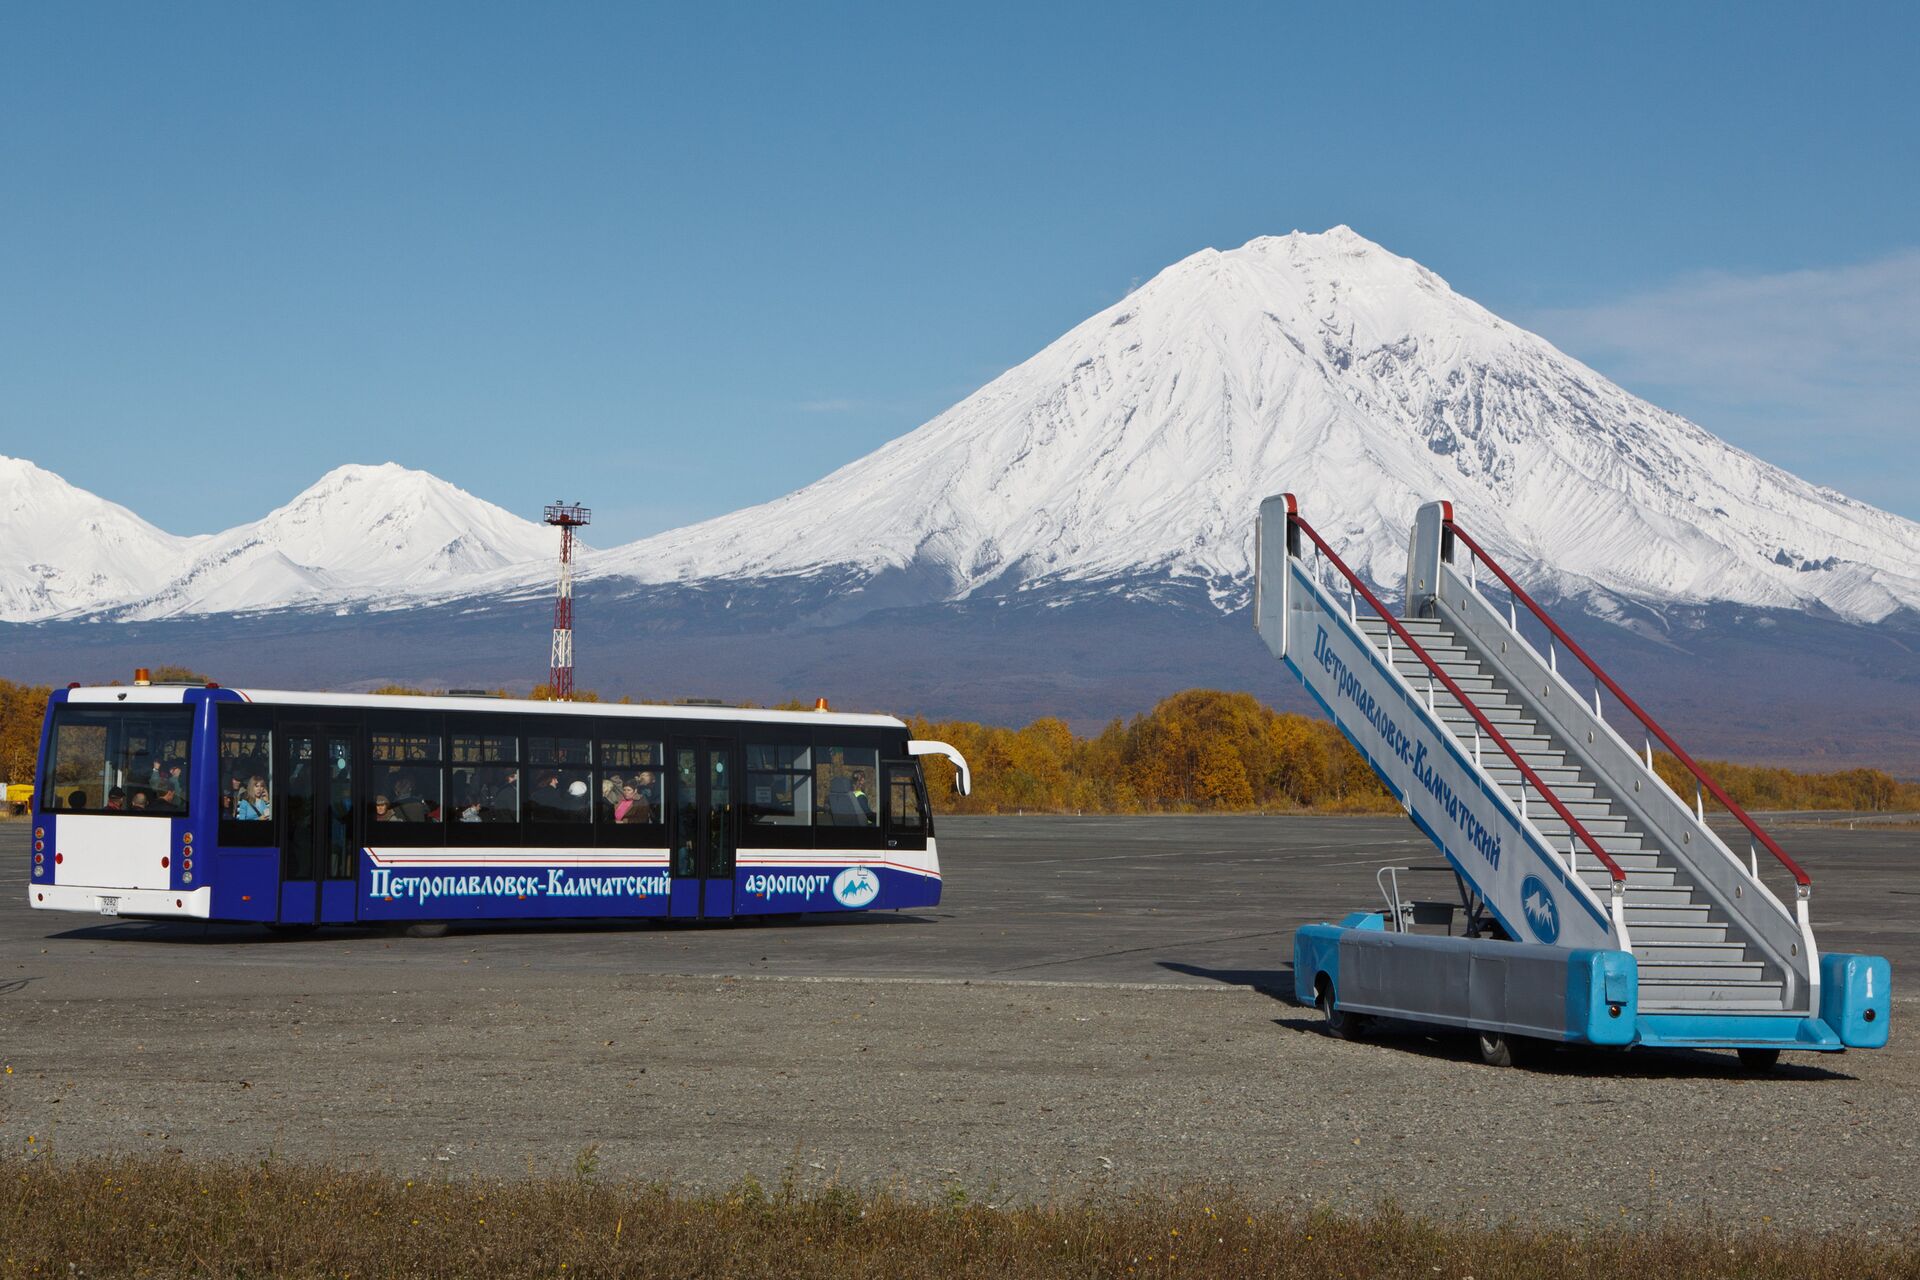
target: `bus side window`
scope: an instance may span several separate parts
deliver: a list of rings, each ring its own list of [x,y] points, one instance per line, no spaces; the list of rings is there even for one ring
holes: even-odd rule
[[[878,801],[876,788],[879,754],[876,749],[828,746],[816,752],[814,797],[816,825],[829,827],[878,828]]]
[[[926,825],[916,771],[913,767],[896,765],[887,767],[888,783],[888,826],[894,830],[917,833],[924,830]]]
[[[230,711],[222,707],[220,715],[218,780],[221,819],[249,822],[266,822],[272,817],[273,773],[272,734],[270,724],[259,713],[247,708]]]

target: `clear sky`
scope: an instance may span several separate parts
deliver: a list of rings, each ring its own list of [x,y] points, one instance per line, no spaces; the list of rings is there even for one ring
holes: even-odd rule
[[[178,533],[209,531],[264,514],[340,462],[396,459],[531,516],[555,496],[591,503],[600,546],[777,496],[917,425],[1169,263],[1203,247],[1345,222],[1660,403],[1797,472],[1911,517],[1920,511],[1920,94],[1913,87],[1920,28],[1913,6],[1158,4],[1154,5],[137,4],[9,5],[0,42],[0,452],[26,456]]]

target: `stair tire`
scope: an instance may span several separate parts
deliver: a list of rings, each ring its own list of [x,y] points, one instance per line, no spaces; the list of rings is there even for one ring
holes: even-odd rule
[[[1335,1002],[1331,986],[1323,982],[1317,995],[1316,1006],[1322,1015],[1324,1031],[1329,1037],[1340,1040],[1357,1040],[1365,1031],[1365,1022],[1362,1016],[1340,1009]]]
[[[1526,1059],[1528,1046],[1525,1038],[1501,1033],[1481,1031],[1477,1033],[1476,1038],[1481,1059],[1485,1065],[1502,1068],[1512,1068]]]
[[[1737,1051],[1740,1063],[1743,1069],[1753,1074],[1762,1074],[1772,1071],[1777,1065],[1780,1055],[1780,1050],[1776,1048],[1742,1048]]]

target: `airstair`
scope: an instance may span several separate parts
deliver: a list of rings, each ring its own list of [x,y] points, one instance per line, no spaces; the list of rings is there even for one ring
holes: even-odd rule
[[[1384,1016],[1477,1029],[1489,1061],[1510,1061],[1512,1046],[1540,1041],[1738,1049],[1749,1065],[1770,1065],[1781,1049],[1835,1050],[1886,1043],[1890,973],[1884,958],[1819,954],[1810,921],[1811,879],[1455,520],[1449,503],[1421,507],[1409,543],[1407,591],[1400,614],[1392,613],[1307,522],[1290,494],[1263,502],[1257,544],[1255,623],[1265,643],[1303,682],[1443,855],[1461,896],[1456,911],[1402,899],[1399,876],[1385,877],[1387,908],[1296,934],[1296,994],[1323,1007],[1335,1032]],[[1653,767],[1656,744],[1677,760],[1694,785],[1690,796],[1673,789]],[[1715,800],[1741,828],[1732,845],[1707,820],[1707,799]],[[1522,613],[1544,642],[1544,653],[1522,630]],[[1415,931],[1440,919],[1446,934]]]

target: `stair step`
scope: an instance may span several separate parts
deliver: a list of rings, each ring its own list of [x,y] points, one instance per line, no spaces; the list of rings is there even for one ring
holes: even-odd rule
[[[1566,824],[1551,807],[1542,801],[1530,798],[1527,815],[1541,834],[1553,838],[1563,845],[1569,830]],[[1604,844],[1609,835],[1644,835],[1636,830],[1630,832],[1626,819],[1615,817],[1596,817],[1590,820],[1581,818],[1581,825]]]
[[[1658,962],[1701,962],[1711,965],[1732,962],[1744,962],[1747,947],[1741,942],[1710,939],[1678,939],[1645,937],[1636,930],[1633,937],[1633,953],[1642,966]]]
[[[1628,909],[1629,928],[1636,952],[1644,943],[1659,944],[1674,943],[1694,945],[1726,941],[1727,927],[1724,923],[1673,923],[1654,921],[1635,921],[1633,917],[1638,913],[1644,914],[1646,909]]]
[[[1448,664],[1442,663],[1442,669],[1455,684],[1478,706],[1483,696],[1505,695],[1506,689],[1492,678],[1476,671],[1464,672],[1448,670]],[[1433,696],[1436,707],[1441,696],[1452,697],[1452,691],[1423,664],[1415,660],[1409,661],[1395,660],[1395,668],[1415,689],[1424,695],[1427,679],[1433,679]]]
[[[1721,927],[1710,919],[1710,907],[1705,904],[1685,904],[1674,906],[1644,907],[1628,907],[1627,918],[1629,926],[1702,927],[1706,926]]]
[[[1667,888],[1636,886],[1630,876],[1625,892],[1625,905],[1629,911],[1637,907],[1668,907],[1692,905],[1692,887],[1677,887]],[[1595,889],[1603,897],[1610,893],[1610,883],[1607,887]]]
[[[1658,867],[1641,871],[1627,871],[1627,884],[1629,892],[1639,889],[1662,889],[1679,887],[1674,869]],[[1580,876],[1587,885],[1597,891],[1607,890],[1612,882],[1607,870],[1595,859],[1580,859]]]
[[[1732,983],[1708,981],[1668,980],[1649,981],[1643,974],[1638,991],[1638,1001],[1641,1012],[1756,1010],[1778,1010],[1782,1005],[1784,984],[1777,980]]]

